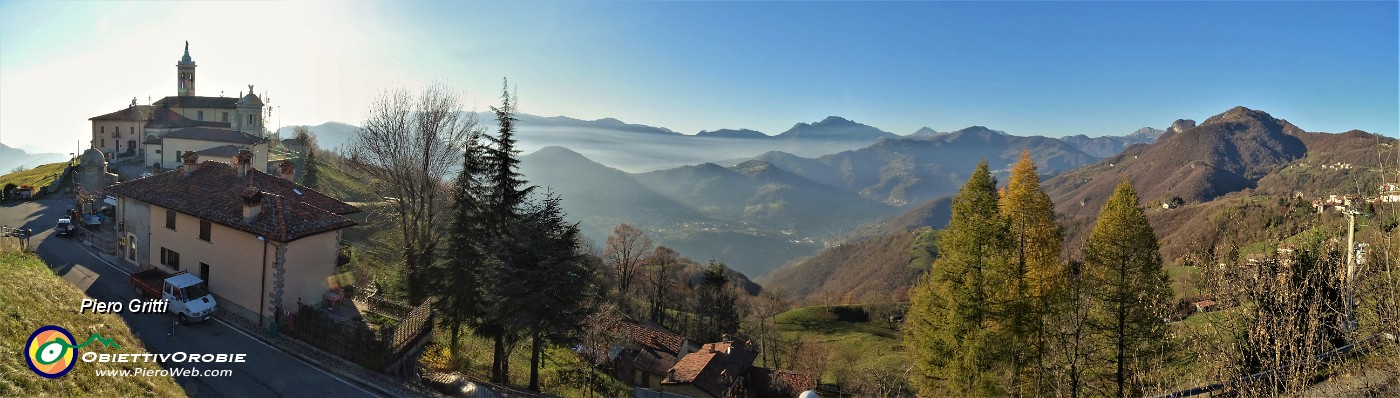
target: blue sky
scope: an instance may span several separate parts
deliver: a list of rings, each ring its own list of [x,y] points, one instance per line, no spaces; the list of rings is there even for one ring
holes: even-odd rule
[[[1400,49],[1397,2],[1148,2],[836,3],[534,2],[490,3],[305,2],[206,3],[0,3],[0,143],[38,149],[86,135],[87,118],[124,107],[131,99],[174,95],[174,64],[186,39],[198,64],[200,95],[234,95],[251,83],[271,97],[281,124],[317,124],[329,120],[356,123],[381,89],[443,81],[462,91],[470,107],[483,110],[497,99],[502,76],[518,88],[524,113],[592,119],[609,117],[691,133],[704,129],[749,128],[776,134],[795,124],[837,115],[905,135],[924,125],[943,132],[979,124],[1021,135],[1124,134],[1145,126],[1163,128],[1176,118],[1202,119],[1237,105],[1264,110],[1311,131],[1365,130],[1395,137],[1400,129]]]

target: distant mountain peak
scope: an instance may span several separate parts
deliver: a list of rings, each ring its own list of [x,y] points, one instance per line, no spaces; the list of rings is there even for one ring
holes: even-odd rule
[[[1197,124],[1194,120],[1188,119],[1178,119],[1173,122],[1171,126],[1167,129],[1165,134],[1172,134],[1179,133],[1183,131],[1188,130],[1197,126]]]
[[[978,134],[985,133],[999,135],[1008,135],[1006,132],[998,130],[994,130],[987,127],[978,125],[974,125],[966,128],[955,131],[955,133],[980,133]]]
[[[1246,120],[1273,121],[1278,121],[1265,111],[1251,109],[1241,106],[1237,106],[1225,112],[1211,117],[1207,119],[1201,124],[1201,126],[1219,123],[1237,122]]]
[[[818,125],[831,124],[856,124],[852,121],[838,116],[828,116],[821,121],[815,124]]]
[[[704,130],[697,133],[696,136],[701,137],[734,138],[769,138],[770,136],[761,132],[749,129],[721,129],[712,131]]]
[[[1139,129],[1128,135],[1130,137],[1139,137],[1156,138],[1165,133],[1165,130],[1158,129],[1150,127],[1144,127]]]
[[[940,134],[939,132],[929,127],[925,126],[917,130],[910,135],[917,136],[928,136]]]
[[[872,141],[881,137],[896,137],[897,135],[884,131],[874,127],[853,121],[837,116],[829,116],[818,122],[810,124],[803,122],[797,123],[790,129],[777,136],[784,138],[807,138],[840,139],[850,140],[859,139],[863,140],[867,139]]]

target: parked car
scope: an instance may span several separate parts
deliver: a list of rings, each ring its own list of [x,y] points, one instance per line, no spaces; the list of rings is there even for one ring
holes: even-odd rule
[[[60,236],[71,236],[75,231],[75,226],[70,218],[65,217],[59,219],[55,228],[55,233]]]

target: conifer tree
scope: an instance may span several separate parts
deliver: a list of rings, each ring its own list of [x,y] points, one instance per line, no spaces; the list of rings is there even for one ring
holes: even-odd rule
[[[1084,261],[1091,307],[1088,322],[1091,333],[1107,346],[1099,352],[1099,362],[1109,364],[1110,370],[1104,368],[1098,384],[1119,397],[1141,395],[1141,384],[1135,382],[1134,370],[1155,359],[1160,352],[1156,349],[1166,337],[1165,315],[1171,291],[1162,264],[1157,240],[1130,182],[1125,179],[1117,187],[1105,205],[1086,243]]]
[[[1062,247],[1061,227],[1055,222],[1052,202],[1041,188],[1036,166],[1028,151],[1023,150],[1019,160],[1013,168],[1000,202],[1000,212],[1007,222],[1011,247],[1010,260],[1011,280],[1002,293],[1007,303],[1006,314],[1010,323],[1015,364],[1011,381],[1021,386],[1019,392],[1030,395],[1045,391],[1051,386],[1047,377],[1048,369],[1049,328],[1058,290],[1063,284],[1065,272],[1059,260]]]
[[[545,344],[577,343],[578,331],[584,328],[583,322],[592,314],[594,301],[590,299],[590,293],[595,291],[597,269],[586,262],[577,244],[580,234],[579,225],[566,222],[559,196],[548,193],[537,203],[532,203],[517,228],[512,244],[515,248],[517,266],[510,269],[511,274],[504,286],[505,290],[517,292],[517,298],[522,304],[514,315],[515,322],[530,339],[531,354],[529,388],[533,391],[540,391],[539,369]]]
[[[508,347],[517,336],[512,324],[520,306],[525,305],[519,298],[518,292],[507,289],[518,275],[515,269],[522,267],[529,249],[517,244],[515,234],[522,219],[526,200],[535,187],[528,184],[518,170],[520,162],[514,136],[515,102],[507,83],[503,81],[502,105],[491,108],[498,120],[498,134],[488,138],[491,144],[484,152],[488,188],[484,221],[491,236],[488,252],[492,253],[492,261],[482,270],[480,295],[483,312],[481,320],[475,327],[478,334],[491,337],[494,341],[492,382],[506,382],[509,377]]]
[[[1007,227],[999,213],[996,183],[983,159],[954,199],[951,221],[936,243],[939,256],[919,283],[911,291],[911,304],[905,327],[905,340],[917,369],[912,381],[922,395],[1002,395],[1005,389],[996,375],[1005,365],[1005,326],[1000,315],[1001,309],[992,296],[1007,280]]]
[[[456,355],[462,324],[471,322],[480,316],[479,275],[488,260],[483,246],[489,239],[483,217],[486,192],[482,178],[487,171],[483,162],[483,152],[485,148],[481,145],[481,131],[474,131],[465,142],[461,169],[454,181],[452,192],[452,212],[447,239],[448,251],[444,260],[440,261],[433,274],[434,292],[438,299],[435,304],[443,324],[447,325],[451,333],[450,352]]]

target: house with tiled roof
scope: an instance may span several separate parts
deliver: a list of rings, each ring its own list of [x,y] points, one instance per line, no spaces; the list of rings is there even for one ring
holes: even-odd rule
[[[268,143],[264,122],[266,107],[263,99],[254,93],[251,84],[247,95],[240,93],[237,98],[196,96],[195,83],[196,64],[189,55],[189,46],[186,42],[184,55],[177,63],[177,95],[166,97],[147,105],[139,105],[134,97],[129,107],[90,118],[92,139],[90,146],[113,158],[126,157],[141,157],[142,164],[159,169],[179,166],[183,153],[200,151],[236,143],[254,154],[256,164],[266,168]],[[184,137],[167,143],[183,133]]]
[[[357,224],[344,216],[360,209],[295,183],[286,178],[267,174],[252,165],[253,153],[243,149],[227,162],[202,161],[195,152],[184,153],[180,168],[110,186],[108,193],[117,197],[116,215],[121,260],[136,269],[160,268],[168,272],[187,271],[204,279],[222,307],[233,314],[266,323],[281,309],[296,310],[296,303],[318,304],[333,285],[342,230]]]
[[[615,326],[620,335],[625,336],[624,343],[616,348],[613,356],[614,376],[635,386],[657,389],[672,367],[682,358],[699,350],[700,345],[692,340],[678,334],[664,330],[654,325],[647,325],[623,320]]]
[[[661,390],[667,393],[678,394],[696,397],[724,397],[749,396],[756,393],[751,387],[750,370],[759,353],[752,345],[725,338],[726,341],[704,344],[697,352],[684,356],[669,370],[667,376],[661,383]]]

